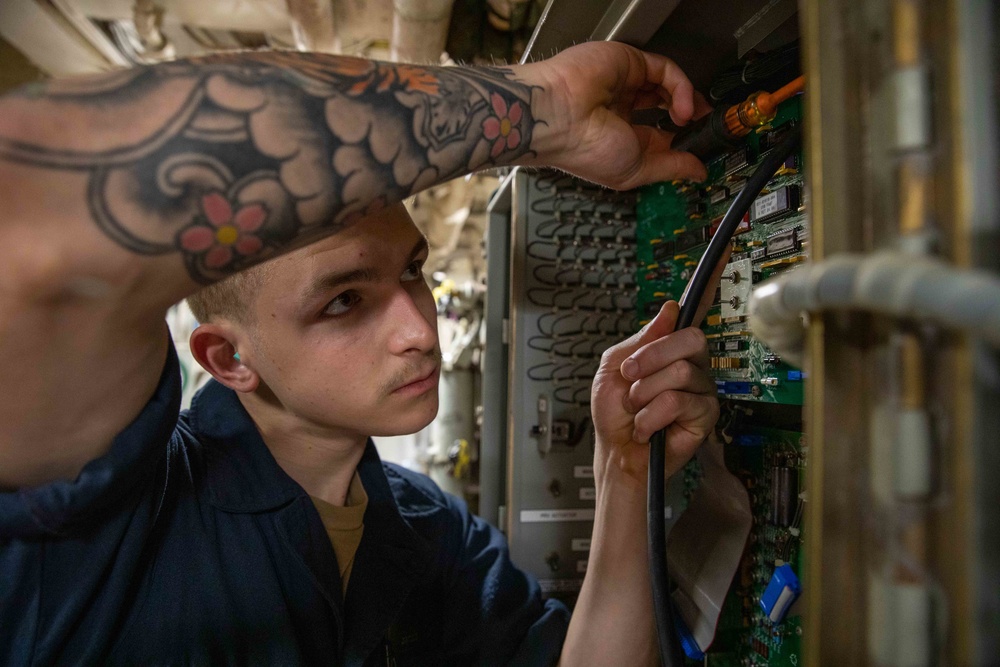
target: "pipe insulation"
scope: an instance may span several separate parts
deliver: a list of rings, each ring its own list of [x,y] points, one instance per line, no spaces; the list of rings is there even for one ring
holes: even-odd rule
[[[447,42],[447,36],[454,0],[393,0],[394,10],[391,43],[391,60],[399,62],[421,64],[438,64]]]
[[[296,48],[301,51],[308,51],[328,53],[339,53],[339,43],[334,23],[333,5],[331,0],[285,0],[290,19],[290,25]]]
[[[839,255],[818,263],[806,266],[764,283],[753,292],[749,306],[751,329],[756,336],[789,363],[801,366],[804,350],[805,333],[803,315],[828,310],[858,309],[898,318],[930,321],[943,327],[962,331],[1000,347],[1000,278],[984,271],[959,269],[935,259],[897,252],[882,252],[871,255]]]

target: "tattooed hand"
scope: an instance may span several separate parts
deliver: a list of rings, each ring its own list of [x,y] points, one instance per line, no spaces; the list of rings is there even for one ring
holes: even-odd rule
[[[668,59],[613,42],[592,42],[567,49],[552,59],[527,66],[541,69],[546,82],[538,89],[546,91],[533,106],[536,117],[553,124],[543,136],[540,129],[533,145],[538,162],[558,167],[584,178],[617,189],[629,189],[649,182],[679,178],[703,179],[707,174],[701,162],[691,154],[670,150],[671,134],[653,127],[631,125],[629,115],[633,110],[658,107],[669,110],[673,122],[682,125],[707,113],[710,108],[677,65]]]

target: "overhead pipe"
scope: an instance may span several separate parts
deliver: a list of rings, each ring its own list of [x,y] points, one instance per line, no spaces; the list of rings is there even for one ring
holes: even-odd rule
[[[339,53],[339,43],[335,29],[332,0],[285,0],[290,19],[290,25],[296,48],[301,51],[307,51],[329,53]]]
[[[398,62],[425,64],[435,64],[439,62],[446,45],[448,29],[454,0],[394,0],[394,11],[391,44],[391,60]]]

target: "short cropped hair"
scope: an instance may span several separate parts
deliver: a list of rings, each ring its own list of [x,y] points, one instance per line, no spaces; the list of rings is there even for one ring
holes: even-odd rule
[[[255,297],[267,279],[269,272],[268,263],[263,263],[232,275],[222,280],[210,285],[187,297],[187,303],[199,323],[206,323],[226,319],[245,326],[253,326],[256,321],[253,305]]]

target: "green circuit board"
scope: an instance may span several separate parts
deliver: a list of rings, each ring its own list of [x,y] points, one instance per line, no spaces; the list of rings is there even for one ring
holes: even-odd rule
[[[753,524],[741,562],[722,608],[715,639],[703,660],[688,663],[734,667],[795,667],[800,663],[803,627],[797,604],[779,624],[772,623],[760,603],[777,567],[786,563],[803,582],[802,527],[804,460],[802,432],[769,428],[758,413],[765,409],[780,416],[777,422],[800,429],[804,376],[751,335],[746,306],[753,289],[780,272],[794,270],[808,257],[809,235],[802,151],[788,159],[757,198],[734,236],[734,249],[715,299],[702,327],[708,338],[714,380],[723,401],[723,437],[727,468],[743,482],[750,498]],[[709,177],[704,183],[675,182],[654,184],[640,190],[636,207],[637,305],[639,322],[647,322],[667,299],[679,300],[724,213],[762,158],[802,116],[800,99],[792,99],[781,106],[773,123],[747,138],[745,145],[708,163]],[[702,476],[695,459],[683,471],[683,492],[688,499],[696,492]],[[753,408],[751,401],[773,404]]]
[[[809,245],[802,152],[790,157],[754,202],[734,236],[734,249],[717,297],[703,324],[709,343],[713,373],[721,396],[801,406],[803,400],[802,371],[789,365],[751,335],[746,315],[750,292],[762,282],[783,271],[792,270],[806,259]],[[764,154],[773,149],[792,123],[801,123],[801,104],[797,97],[783,104],[771,124],[749,135],[745,145],[708,163],[709,178],[703,183],[663,182],[640,189],[637,204],[638,315],[641,322],[648,321],[666,299],[679,299],[724,214]]]
[[[727,468],[742,481],[748,491],[753,517],[753,526],[740,564],[723,606],[714,641],[703,661],[689,661],[689,665],[705,664],[721,667],[796,667],[801,661],[803,624],[798,609],[802,604],[794,605],[781,623],[773,624],[762,609],[760,602],[777,566],[787,562],[801,582],[803,578],[803,502],[799,494],[803,486],[805,453],[801,432],[749,426],[724,447]],[[696,464],[687,466],[684,473],[685,495],[693,493],[697,487],[700,475]]]

